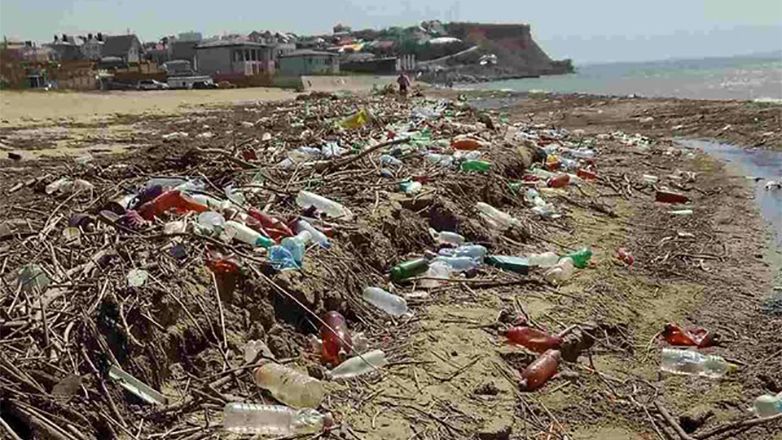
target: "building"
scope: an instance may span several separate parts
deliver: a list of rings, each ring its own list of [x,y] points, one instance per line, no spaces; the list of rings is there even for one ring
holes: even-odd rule
[[[250,76],[262,74],[273,74],[275,70],[272,47],[264,44],[237,40],[218,40],[200,44],[196,48],[196,62],[198,73],[214,76]]]
[[[199,42],[190,40],[184,41],[176,40],[169,44],[169,52],[170,50],[169,59],[172,61],[182,61],[180,60],[188,61],[194,70],[198,70],[196,62],[196,48],[199,44]]]
[[[198,42],[202,41],[203,37],[200,32],[192,31],[185,32],[177,34],[177,41],[189,41]]]
[[[74,61],[82,59],[83,57],[81,46],[74,37],[63,34],[61,37],[55,34],[53,42],[47,45],[52,51],[52,61],[56,61],[60,62],[65,61]]]
[[[281,74],[287,76],[315,75],[322,74],[335,74],[339,73],[339,65],[338,56],[334,53],[309,50],[300,50],[287,54],[283,55],[279,57],[279,69]]]
[[[111,36],[105,37],[102,52],[102,58],[109,57],[114,57],[122,59],[126,64],[137,63],[141,60],[142,48],[140,40],[133,34],[127,35]]]
[[[82,54],[85,60],[99,60],[103,55],[103,49],[104,43],[102,40],[102,34],[92,35],[94,34],[88,34],[86,41],[82,44],[81,49]]]

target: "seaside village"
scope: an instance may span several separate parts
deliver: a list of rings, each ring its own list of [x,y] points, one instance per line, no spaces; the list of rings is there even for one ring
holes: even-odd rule
[[[45,88],[86,90],[192,88],[266,86],[297,88],[301,86],[301,77],[309,75],[394,75],[400,72],[413,73],[437,81],[438,74],[454,65],[471,68],[477,74],[498,69],[507,75],[526,76],[566,72],[572,69],[569,61],[551,61],[529,37],[529,25],[484,25],[469,23],[453,23],[445,25],[438,21],[427,21],[413,27],[355,31],[344,25],[335,25],[331,34],[319,36],[300,36],[286,32],[255,31],[248,34],[230,34],[205,38],[198,32],[186,32],[145,42],[129,31],[123,35],[109,35],[99,32],[80,35],[54,34],[51,41],[43,42],[4,40],[0,46],[0,86],[7,88]],[[520,64],[511,58],[504,67],[498,65],[498,55],[492,52],[494,41],[515,37],[518,33],[529,40],[520,42],[536,58]]]

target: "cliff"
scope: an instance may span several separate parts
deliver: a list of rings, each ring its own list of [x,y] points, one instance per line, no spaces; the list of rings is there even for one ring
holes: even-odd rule
[[[437,82],[450,81],[481,80],[573,73],[571,60],[552,60],[533,39],[529,25],[517,24],[449,23],[445,25],[448,34],[462,40],[466,46],[477,46],[478,50],[467,53],[462,56],[452,58],[439,64],[438,72],[429,74],[427,79]],[[479,62],[481,56],[496,55],[496,64],[490,63],[482,66]]]

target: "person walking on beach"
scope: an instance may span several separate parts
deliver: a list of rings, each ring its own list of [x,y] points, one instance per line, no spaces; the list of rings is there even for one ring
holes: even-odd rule
[[[408,90],[411,84],[411,82],[408,76],[403,72],[402,72],[397,79],[397,82],[399,86],[399,91],[402,96],[407,96]]]

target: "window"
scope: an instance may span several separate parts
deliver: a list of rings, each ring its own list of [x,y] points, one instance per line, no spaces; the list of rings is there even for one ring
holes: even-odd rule
[[[250,59],[250,51],[247,49],[245,49],[244,54],[244,61],[249,61]]]

